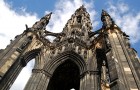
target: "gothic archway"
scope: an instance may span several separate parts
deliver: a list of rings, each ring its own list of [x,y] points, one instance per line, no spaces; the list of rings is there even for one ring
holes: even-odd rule
[[[47,90],[69,90],[73,88],[76,90],[79,90],[80,84],[80,72],[78,67],[74,62],[70,60],[66,60],[66,61],[57,67],[53,74],[53,75],[50,80]]]
[[[35,49],[28,52],[23,55],[21,59],[21,64],[24,66],[26,66],[27,63],[38,55],[41,50],[40,47],[39,49]]]
[[[53,58],[52,57],[52,61],[51,59],[45,66],[44,69],[48,74],[52,75],[54,71],[58,66],[64,62],[69,59],[74,62],[76,62],[74,63],[78,65],[76,66],[78,66],[80,71],[80,75],[81,75],[87,70],[87,66],[83,58],[78,54],[73,51],[67,51],[65,52],[64,52],[60,54]]]
[[[84,75],[87,69],[87,66],[83,58],[79,55],[73,51],[69,51],[62,53],[55,57],[51,60],[45,65],[44,69],[47,74],[47,75],[51,75],[47,77],[50,77],[48,84],[48,86],[46,83],[47,88],[45,89],[50,90],[69,90],[73,88],[77,90],[79,90],[81,85],[80,84],[80,79],[81,79],[80,77]]]
[[[28,62],[37,56],[40,51],[40,49],[36,49],[28,52],[24,55],[20,57],[16,60],[15,61],[11,67],[8,71],[3,78],[0,83],[1,84],[0,89],[1,90],[6,90],[10,89],[11,86],[14,82],[16,78],[17,78],[21,71]]]

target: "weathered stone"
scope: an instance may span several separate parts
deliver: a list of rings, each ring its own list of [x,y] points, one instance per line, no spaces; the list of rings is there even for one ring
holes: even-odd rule
[[[23,90],[69,90],[73,88],[76,90],[140,90],[140,63],[139,59],[135,50],[130,47],[128,35],[121,31],[119,27],[115,24],[110,15],[105,11],[102,12],[101,19],[103,23],[102,28],[92,33],[92,25],[89,14],[83,6],[82,6],[76,10],[63,29],[63,31],[59,33],[55,33],[51,32],[45,30],[45,28],[48,23],[51,16],[51,13],[42,18],[37,22],[30,28],[26,26],[27,31],[26,29],[22,34],[17,36],[6,48],[0,51],[0,90],[9,90],[11,86],[19,74],[22,69],[30,60],[35,59],[35,63],[34,67],[32,71],[32,75],[28,81],[26,86]],[[44,37],[53,36],[56,38],[52,42]]]

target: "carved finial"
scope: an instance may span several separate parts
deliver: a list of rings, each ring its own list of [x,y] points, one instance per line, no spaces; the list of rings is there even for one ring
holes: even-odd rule
[[[26,31],[28,29],[28,25],[26,24],[25,23]]]
[[[48,14],[44,17],[46,20],[50,20],[52,13],[51,11],[49,14]]]
[[[100,15],[105,16],[110,16],[106,11],[102,9],[102,14]]]
[[[82,6],[79,7],[81,8],[85,8],[83,4]]]
[[[101,19],[101,20],[103,23],[103,27],[105,28],[109,28],[113,26],[114,24],[114,22],[110,15],[104,10],[102,10]]]
[[[82,6],[79,6],[81,7],[76,10],[77,12],[82,11],[86,11],[86,9],[83,4]]]
[[[32,28],[38,30],[44,29],[49,22],[49,21],[51,17],[52,12],[50,12],[50,13],[41,18],[40,21],[36,22],[33,26]]]

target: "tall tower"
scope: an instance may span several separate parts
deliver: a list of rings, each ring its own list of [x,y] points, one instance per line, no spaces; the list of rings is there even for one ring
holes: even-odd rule
[[[80,6],[82,7],[78,8],[68,21],[63,29],[61,33],[55,33],[45,30],[46,25],[48,24],[51,17],[51,13],[43,17],[30,28],[26,25],[26,30],[21,34],[16,36],[14,40],[4,49],[0,50],[0,90],[9,90],[11,86],[21,71],[26,65],[30,60],[35,59],[35,64],[33,69],[32,74],[24,90],[69,90],[73,88],[76,90],[140,90],[140,62],[135,49],[131,48],[129,41],[129,36],[124,33],[114,22],[110,15],[105,11],[103,10],[101,15],[102,27],[98,30],[94,32],[92,30],[92,25],[89,14],[84,6]],[[52,36],[57,37],[51,42],[45,38],[47,36]]]

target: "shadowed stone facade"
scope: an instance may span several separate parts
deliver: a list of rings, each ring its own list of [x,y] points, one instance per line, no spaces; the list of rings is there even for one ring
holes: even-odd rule
[[[103,10],[101,15],[102,27],[94,32],[92,30],[92,25],[89,14],[84,6],[80,6],[71,17],[66,24],[61,33],[55,33],[45,30],[46,25],[48,24],[51,17],[51,13],[43,17],[30,28],[26,24],[26,30],[21,34],[16,36],[14,40],[4,49],[0,50],[0,90],[9,90],[11,86],[21,71],[26,65],[30,60],[35,59],[35,64],[33,69],[32,74],[27,84],[24,89],[27,90],[69,90],[73,88],[76,90],[140,90],[140,62],[135,49],[131,48],[129,41],[129,36],[124,33],[114,22],[111,17],[107,12]],[[51,43],[49,39],[44,38],[47,36],[52,36],[57,37]]]

